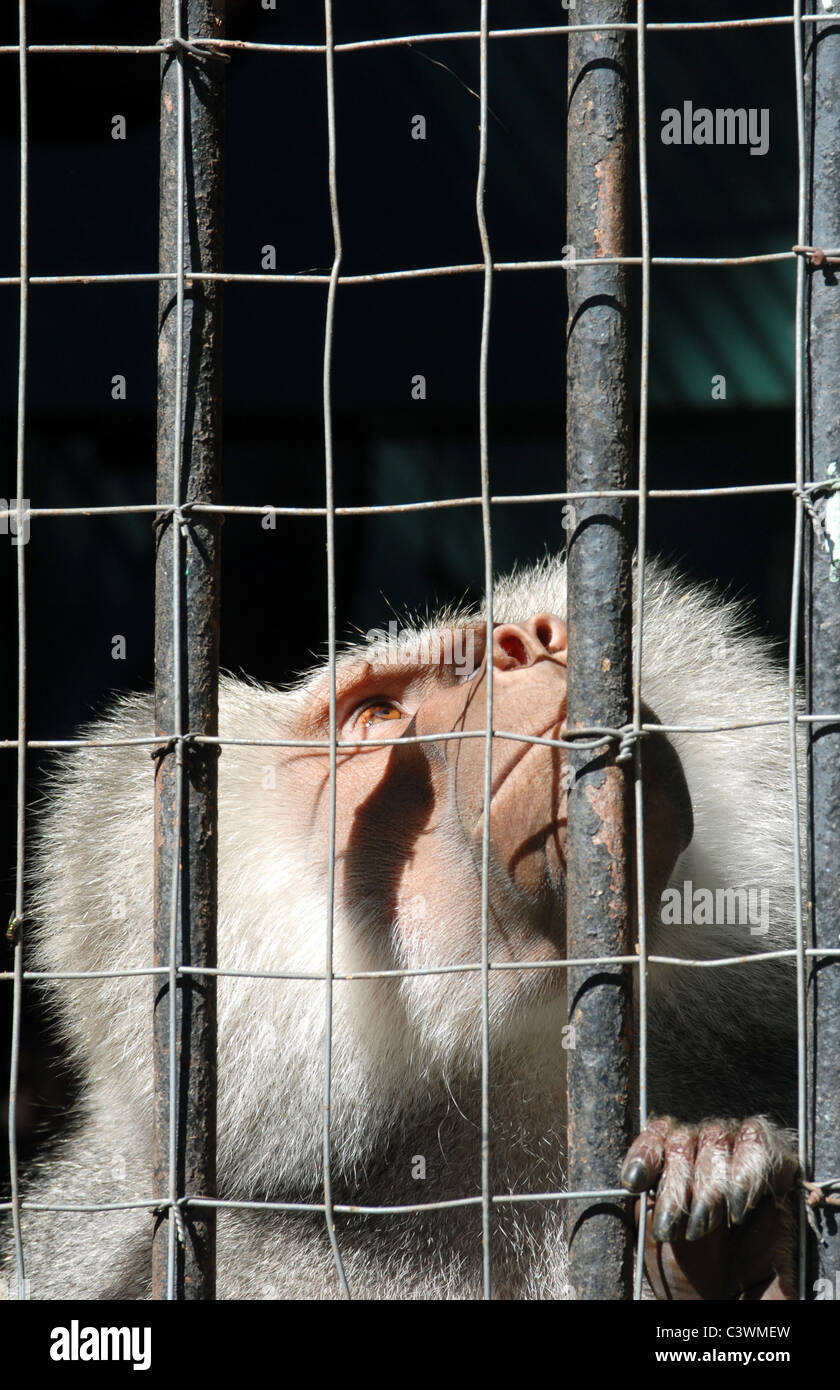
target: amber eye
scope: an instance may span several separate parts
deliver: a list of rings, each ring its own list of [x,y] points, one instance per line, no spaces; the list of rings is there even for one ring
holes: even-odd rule
[[[404,712],[396,702],[385,699],[369,700],[356,711],[352,722],[355,727],[361,722],[364,727],[369,727],[372,723],[387,720],[401,719],[405,717]]]

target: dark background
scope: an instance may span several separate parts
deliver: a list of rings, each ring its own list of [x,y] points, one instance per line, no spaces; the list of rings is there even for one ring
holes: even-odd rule
[[[659,255],[745,254],[789,249],[797,237],[793,31],[783,28],[648,36],[649,160],[653,249]],[[339,289],[333,374],[337,502],[363,504],[473,495],[479,491],[477,391],[482,279],[474,275]],[[744,269],[659,269],[653,275],[650,485],[685,487],[776,481],[793,477],[793,266],[786,264]],[[339,195],[347,273],[480,261],[474,202],[478,138],[478,44],[453,42],[336,56]],[[154,495],[157,286],[150,284],[32,288],[25,491],[34,507],[150,501]],[[30,273],[156,271],[158,57],[33,55],[30,60]],[[27,549],[30,737],[65,737],[101,706],[109,691],[152,681],[153,543],[149,518],[36,520]],[[235,285],[225,291],[224,489],[226,502],[323,505],[322,349],[326,290],[323,286]],[[259,272],[262,245],[275,244],[280,271],[329,271],[331,260],[323,57],[244,53],[228,65],[226,269]],[[566,39],[492,40],[487,216],[494,259],[559,259],[564,243]],[[490,360],[490,463],[494,493],[545,492],[564,486],[564,272],[499,273],[494,281]],[[222,660],[226,667],[281,682],[325,649],[324,521],[281,518],[268,532],[256,518],[227,518],[223,531]],[[421,607],[480,591],[483,566],[479,512],[462,509],[433,514],[338,520],[339,631],[382,625],[389,607]],[[753,597],[760,626],[783,638],[788,620],[793,509],[789,496],[652,502],[649,543],[695,575]],[[29,42],[153,42],[159,37],[157,4],[36,0],[30,5]],[[770,151],[759,159],[744,148],[663,146],[659,138],[662,109],[689,99],[696,105],[770,108]],[[342,0],[336,7],[337,39],[478,27],[478,0]],[[19,1113],[23,1156],[67,1099],[36,1007],[27,1004]],[[0,54],[0,276],[18,273],[18,107],[15,54]],[[323,9],[317,0],[282,0],[268,13],[254,0],[230,4],[229,36],[267,41],[323,42]],[[559,504],[494,508],[495,560],[500,569],[562,546]],[[18,295],[0,285],[0,430],[3,497],[14,495]],[[2,737],[15,737],[14,548],[0,535],[4,634]],[[7,919],[14,901],[14,754],[0,759],[0,887]],[[560,0],[512,0],[491,5],[492,27],[565,23]],[[662,0],[647,7],[649,20],[760,15],[767,5]],[[0,991],[0,1069],[8,1065],[10,988]],[[30,803],[36,806],[46,769],[32,757]],[[16,43],[13,14],[0,18],[0,43]],[[413,374],[426,375],[428,399],[411,401]],[[726,375],[727,400],[711,400],[711,377]],[[126,376],[127,400],[111,400],[111,377]],[[410,139],[414,114],[427,118],[427,140]],[[127,140],[110,138],[114,114],[127,118]],[[126,636],[126,660],[112,660],[113,635]]]

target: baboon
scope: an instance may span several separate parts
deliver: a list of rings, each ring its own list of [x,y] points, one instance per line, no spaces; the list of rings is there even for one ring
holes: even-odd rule
[[[795,1089],[793,976],[786,963],[747,964],[706,970],[653,966],[650,976],[650,1122],[627,1156],[625,1186],[653,1202],[650,1277],[654,1295],[675,1297],[791,1297],[789,1244],[781,1195],[794,1174],[789,1146]],[[332,1177],[336,1203],[398,1205],[474,1195],[479,1191],[481,980],[475,971],[334,982]],[[338,751],[335,971],[473,964],[479,960],[484,739],[476,738]],[[787,730],[779,724],[730,732],[652,736],[643,747],[650,950],[659,955],[709,958],[767,950],[790,941],[794,879]],[[492,651],[486,651],[482,611],[451,611],[397,643],[376,636],[341,652],[337,674],[338,737],[359,740],[482,729],[487,663],[494,662],[495,728],[553,738],[564,732],[566,683],[565,564],[550,558],[497,582]],[[140,968],[151,958],[153,776],[148,747],[79,750],[58,759],[35,838],[29,964],[43,970]],[[225,746],[219,764],[219,965],[237,970],[323,972],[330,760],[323,749]],[[218,1193],[227,1198],[317,1201],[321,1198],[324,992],[318,981],[221,977],[219,981]],[[28,1179],[24,1197],[45,1202],[120,1201],[150,1194],[152,1126],[151,985],[148,978],[57,981],[46,990],[55,1024],[84,1085],[72,1129]],[[645,588],[644,700],[662,725],[715,725],[787,715],[787,677],[739,607],[652,564]],[[566,975],[558,968],[490,972],[491,1177],[495,1192],[560,1191],[564,1184]],[[527,962],[564,956],[564,752],[556,747],[496,739],[493,746],[489,942],[492,962]],[[335,1217],[351,1293],[389,1299],[481,1296],[481,1226],[475,1206],[416,1214]],[[94,1214],[25,1212],[24,1240],[31,1297],[142,1298],[149,1294],[152,1215],[145,1209]],[[334,1297],[339,1288],[322,1215],[224,1209],[218,1215],[218,1295],[224,1299]],[[494,1294],[504,1298],[564,1298],[568,1293],[563,1203],[495,1206],[492,1237]],[[220,690],[220,732],[225,739],[327,738],[330,684],[323,664],[285,690],[225,677]],[[152,698],[127,694],[89,729],[99,739],[153,734]]]

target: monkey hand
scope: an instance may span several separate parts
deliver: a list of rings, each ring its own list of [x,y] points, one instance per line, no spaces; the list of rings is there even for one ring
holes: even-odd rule
[[[794,1298],[792,1217],[787,1197],[799,1168],[786,1134],[759,1117],[741,1123],[716,1120],[688,1126],[665,1116],[652,1119],[631,1146],[622,1170],[622,1185],[633,1194],[647,1194],[645,1267],[655,1298],[662,1300],[788,1300]]]

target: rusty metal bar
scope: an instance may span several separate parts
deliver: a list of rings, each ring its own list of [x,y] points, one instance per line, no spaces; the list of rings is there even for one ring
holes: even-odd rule
[[[840,285],[838,267],[811,262],[807,284],[806,417],[806,457],[808,482],[825,485],[810,495],[812,518],[807,574],[810,600],[806,617],[808,661],[809,710],[815,713],[840,710],[840,341]],[[816,248],[830,246],[840,233],[840,24],[809,32],[805,57],[805,81],[808,182],[811,192],[809,243]],[[840,1176],[840,962],[837,957],[813,958],[809,976],[810,1031],[806,1152],[810,1173],[820,1183]],[[810,888],[812,947],[836,949],[840,927],[840,722],[810,726],[809,755]],[[809,1282],[828,1278],[832,1292],[840,1260],[840,1211],[827,1207],[820,1212],[821,1237],[810,1236]]]
[[[161,66],[160,149],[160,267],[176,275],[159,286],[157,501],[168,508],[157,521],[155,624],[155,722],[161,743],[155,754],[155,964],[168,967],[164,984],[154,983],[154,1195],[160,1199],[153,1244],[153,1297],[185,1300],[215,1298],[215,1211],[178,1207],[181,1197],[216,1196],[216,978],[179,973],[179,965],[216,966],[218,748],[189,743],[182,734],[218,734],[219,517],[190,515],[188,503],[220,501],[222,289],[216,282],[190,282],[189,271],[222,268],[222,173],[225,65],[215,57],[201,57],[181,43],[191,34],[223,35],[224,0],[161,0],[161,31],[165,49]]]
[[[631,717],[632,544],[626,498],[576,500],[568,515],[568,728],[626,725]],[[629,241],[629,192],[632,124],[630,65],[632,48],[625,31],[599,31],[569,36],[567,171],[567,254],[576,259],[626,254]],[[589,265],[568,276],[567,488],[572,491],[627,488],[630,480],[631,420],[627,268]],[[569,968],[568,1003],[572,1030],[568,1054],[568,1184],[571,1190],[613,1189],[630,1139],[632,980],[627,965]],[[607,743],[598,752],[570,752],[567,851],[567,925],[569,958],[629,954],[632,890],[628,864],[630,805],[624,769],[615,762],[616,747]],[[573,1298],[616,1299],[630,1296],[633,1231],[626,1203],[590,1197],[569,1202],[570,1278]],[[595,0],[587,21],[624,24],[629,18],[629,0]]]

